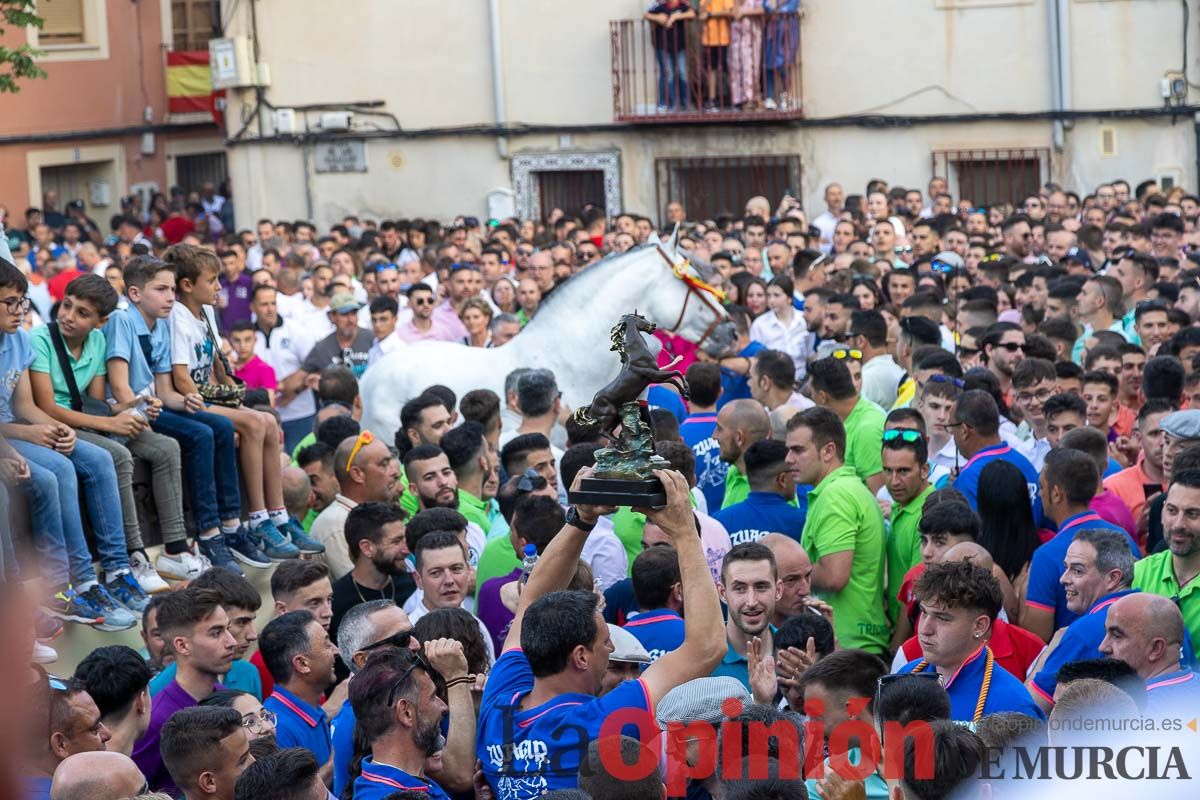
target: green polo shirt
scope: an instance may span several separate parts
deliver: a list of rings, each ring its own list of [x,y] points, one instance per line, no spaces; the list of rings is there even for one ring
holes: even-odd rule
[[[507,575],[521,566],[521,562],[517,557],[509,535],[504,535],[487,541],[476,566],[477,576],[476,596],[484,583],[491,578]]]
[[[922,515],[923,503],[936,488],[931,483],[910,502],[903,506],[894,503],[891,513],[891,523],[886,545],[887,561],[887,599],[890,617],[894,625],[899,618],[901,607],[897,597],[897,593],[905,575],[912,567],[921,562],[920,541],[918,526]]]
[[[635,512],[630,507],[619,507],[615,513],[611,515],[614,533],[624,546],[627,556],[629,575],[632,576],[632,566],[635,559],[642,551],[642,537],[646,519],[645,515]],[[691,507],[696,508],[695,492],[690,495]]]
[[[1133,588],[1174,599],[1183,617],[1185,627],[1193,642],[1200,641],[1200,579],[1193,580],[1181,589],[1174,572],[1172,555],[1168,549],[1136,561]]]
[[[886,415],[880,407],[864,397],[860,398],[844,422],[846,434],[846,444],[845,465],[853,468],[858,477],[863,480],[882,471],[881,453],[882,439]]]
[[[883,517],[875,498],[850,466],[844,465],[827,474],[808,495],[808,514],[801,540],[814,566],[825,555],[848,551],[854,552],[848,583],[838,592],[817,592],[818,596],[832,606],[836,633],[840,647],[862,649],[878,654],[886,653],[890,635],[890,627],[881,593],[885,568],[885,543]]]
[[[65,408],[71,408],[71,399],[65,376],[58,359],[47,326],[43,326],[31,331],[30,342],[35,356],[30,367],[31,371],[50,375],[56,405]],[[93,329],[86,339],[79,357],[75,358],[68,347],[67,354],[80,396],[86,396],[89,384],[98,375],[106,375],[106,342],[104,334],[98,329]]]
[[[750,489],[748,477],[740,471],[736,464],[729,464],[725,479],[725,491],[721,506],[722,510],[747,499]],[[710,508],[710,513],[716,510]]]
[[[458,510],[468,521],[476,524],[486,537],[491,525],[488,512],[488,502],[476,497],[460,487],[457,491],[458,495]]]

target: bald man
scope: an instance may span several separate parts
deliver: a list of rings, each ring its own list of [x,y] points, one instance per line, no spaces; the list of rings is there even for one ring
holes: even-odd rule
[[[729,465],[726,475],[725,492],[721,508],[725,508],[745,500],[751,491],[745,468],[744,453],[753,444],[771,436],[771,424],[766,410],[759,402],[749,399],[738,399],[725,404],[718,414],[712,437],[719,445],[721,461]]]
[[[1034,634],[1007,621],[1003,613],[994,622],[988,637],[988,643],[998,664],[1023,682],[1029,667],[1036,661],[1045,644]],[[996,574],[999,570],[988,550],[975,542],[964,541],[950,547],[942,553],[941,561],[969,561]],[[908,662],[922,657],[923,653],[918,639],[914,634],[898,649],[893,664],[893,672]]]
[[[776,603],[776,612],[772,620],[772,625],[781,626],[787,618],[811,610],[821,614],[821,608],[828,609],[828,605],[811,595],[811,576],[813,567],[806,550],[793,538],[779,533],[769,533],[758,541],[772,550],[776,562],[778,578],[783,588],[781,597]]]
[[[296,520],[303,520],[311,507],[311,482],[309,476],[303,469],[293,466],[283,468],[281,475],[284,503],[289,515]]]
[[[1182,709],[1200,709],[1200,676],[1184,664],[1182,656],[1183,646],[1187,636],[1182,615],[1175,603],[1168,598],[1147,593],[1125,595],[1108,609],[1104,638],[1099,647],[1101,654],[1124,661],[1134,668],[1146,683],[1146,717],[1176,716]]]
[[[63,760],[54,772],[50,792],[50,800],[121,800],[134,797],[147,791],[146,780],[131,758],[121,753],[109,751],[77,753]]]

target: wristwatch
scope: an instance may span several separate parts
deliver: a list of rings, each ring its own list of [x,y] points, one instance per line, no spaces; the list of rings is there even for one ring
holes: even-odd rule
[[[582,531],[589,533],[594,529],[596,523],[586,523],[579,515],[576,505],[571,505],[568,509],[565,516],[565,523]]]

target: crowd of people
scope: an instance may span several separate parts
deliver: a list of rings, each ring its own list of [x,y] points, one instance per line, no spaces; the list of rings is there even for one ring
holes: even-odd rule
[[[261,220],[255,229],[214,233],[203,204],[173,201],[162,224],[121,215],[107,237],[34,210],[0,241],[0,503],[4,584],[38,594],[25,645],[33,707],[14,762],[26,798],[114,800],[163,792],[190,800],[481,798],[941,798],[986,791],[986,766],[1017,747],[1082,745],[1079,723],[1118,718],[1187,722],[1200,706],[1194,647],[1200,628],[1200,240],[1200,199],[1179,189],[1114,180],[1081,197],[1050,183],[1026,197],[981,208],[934,177],[924,191],[873,181],[857,196],[832,183],[812,219],[794,198],[751,198],[742,213],[698,221],[672,201],[661,226],[723,304],[730,333],[695,344],[658,330],[659,359],[685,370],[688,396],[657,386],[647,395],[666,502],[660,509],[571,505],[568,490],[593,473],[602,436],[573,417],[552,371],[522,366],[507,377],[503,393],[432,386],[403,402],[394,439],[364,428],[359,381],[381,358],[420,358],[422,340],[504,348],[564,280],[637,247],[658,247],[650,218],[591,207],[545,220],[344,220],[321,235],[312,223]],[[92,650],[66,678],[48,672],[64,623],[115,632],[140,627],[144,652],[116,642]],[[890,724],[923,726],[933,744],[931,766]],[[269,601],[246,575],[269,570]]]

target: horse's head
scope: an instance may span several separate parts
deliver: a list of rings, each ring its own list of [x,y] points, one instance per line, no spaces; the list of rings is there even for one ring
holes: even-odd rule
[[[669,243],[655,248],[659,257],[658,271],[650,296],[653,303],[647,314],[656,321],[660,327],[691,342],[705,341],[716,326],[728,316],[723,306],[724,294],[707,283],[706,272],[678,253],[668,248]]]
[[[656,324],[642,316],[635,311],[633,314],[627,314],[622,317],[622,325],[633,323],[636,329],[640,332],[649,334],[654,332],[657,328]]]

